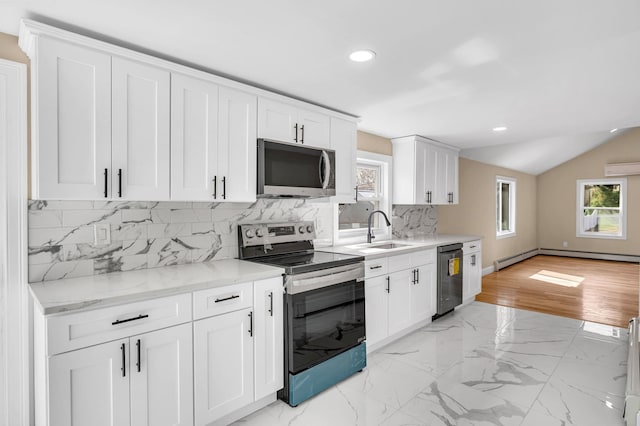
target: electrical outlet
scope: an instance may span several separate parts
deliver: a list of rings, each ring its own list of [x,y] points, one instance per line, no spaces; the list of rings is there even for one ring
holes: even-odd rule
[[[564,248],[567,248],[569,245],[567,241],[563,241],[563,243],[562,243]]]
[[[110,224],[94,224],[94,244],[97,246],[103,245],[107,245],[111,243]]]

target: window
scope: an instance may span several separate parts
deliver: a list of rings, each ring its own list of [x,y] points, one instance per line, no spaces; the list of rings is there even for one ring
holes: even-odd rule
[[[356,175],[357,193],[357,202],[349,204],[339,204],[337,210],[337,220],[338,226],[336,239],[343,243],[365,241],[368,225],[368,220],[370,213],[376,210],[382,210],[391,221],[390,184],[390,171],[391,157],[362,151],[358,151]],[[383,217],[377,214],[372,217],[372,233],[379,239],[386,239],[391,237],[391,228],[387,227]]]
[[[626,178],[617,178],[616,179],[582,180],[577,180],[577,212],[576,237],[601,238],[626,239],[626,208],[625,204],[626,192]]]
[[[502,238],[516,235],[516,180],[512,178],[496,176],[497,189],[496,198],[497,213],[496,216],[496,234],[497,238]]]

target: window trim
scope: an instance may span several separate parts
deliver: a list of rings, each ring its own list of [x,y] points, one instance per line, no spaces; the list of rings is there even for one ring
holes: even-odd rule
[[[627,240],[627,203],[626,199],[627,195],[627,177],[621,177],[619,178],[580,179],[576,180],[576,238],[583,238],[606,239],[612,239]],[[586,232],[582,231],[582,213],[584,201],[583,197],[585,184],[594,185],[611,185],[620,184],[620,234],[615,235]]]
[[[385,212],[392,223],[392,186],[391,182],[392,176],[392,157],[387,155],[358,150],[356,158],[356,165],[362,163],[380,165],[382,177],[381,188],[382,196],[379,200],[381,210]],[[339,203],[334,203],[334,245],[339,245],[361,243],[366,242],[367,230],[366,228],[339,230]],[[375,237],[375,241],[388,240],[392,238],[392,227],[384,226],[380,228],[373,228],[372,232]],[[384,219],[380,217],[380,223],[384,223]]]
[[[496,232],[496,239],[500,239],[514,237],[517,235],[516,220],[517,215],[516,206],[517,179],[515,178],[497,175],[495,183],[496,197],[496,214],[495,218]],[[502,210],[501,208],[502,198],[497,190],[497,185],[501,183],[509,183],[509,216],[510,230],[504,231],[500,229],[501,218],[499,216]]]

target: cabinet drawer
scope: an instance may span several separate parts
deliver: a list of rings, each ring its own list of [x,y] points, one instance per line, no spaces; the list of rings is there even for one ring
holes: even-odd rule
[[[253,306],[253,282],[242,283],[199,291],[193,293],[194,313],[194,320],[217,315],[246,308]]]
[[[477,241],[474,241],[463,243],[463,253],[466,254],[473,253],[481,251],[481,246],[482,248],[481,241],[479,240],[475,240]]]
[[[192,317],[191,302],[191,293],[186,293],[181,295],[148,300],[100,309],[50,317],[46,319],[47,356],[118,339],[174,325],[191,321]]]
[[[410,269],[416,265],[412,263],[413,261],[413,254],[411,253],[405,254],[392,256],[388,258],[388,272],[391,273],[403,270]]]
[[[436,262],[436,248],[430,249],[418,252],[412,253],[411,256],[411,267],[424,265],[434,263]]]
[[[365,261],[365,278],[373,277],[381,275],[386,274],[388,270],[388,258],[380,258],[378,259]]]

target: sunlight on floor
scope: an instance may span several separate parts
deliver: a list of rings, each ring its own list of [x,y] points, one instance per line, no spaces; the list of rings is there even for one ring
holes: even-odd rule
[[[535,274],[529,277],[529,278],[549,283],[563,286],[568,287],[577,287],[584,281],[584,277],[575,276],[571,275],[554,272],[553,271],[541,270]]]

